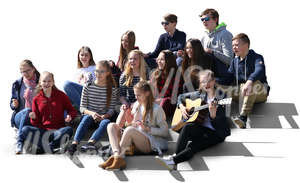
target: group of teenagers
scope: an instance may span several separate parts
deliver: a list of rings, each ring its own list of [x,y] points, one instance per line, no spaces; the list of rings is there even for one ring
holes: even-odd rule
[[[266,102],[270,88],[267,82],[263,57],[250,49],[250,40],[246,34],[241,33],[233,37],[224,23],[219,23],[219,13],[213,9],[206,9],[199,16],[206,30],[204,36],[200,39],[190,39],[186,41],[186,34],[176,29],[177,21],[177,16],[173,14],[166,14],[161,23],[166,32],[160,36],[155,51],[148,53],[143,53],[135,44],[135,35],[133,31],[127,31],[122,35],[118,62],[103,60],[95,63],[93,57],[91,49],[85,45],[78,51],[77,70],[73,81],[65,81],[62,92],[55,86],[54,75],[47,71],[40,73],[30,60],[23,60],[20,64],[20,70],[22,77],[13,83],[10,106],[13,111],[11,126],[18,129],[15,154],[22,154],[25,146],[35,149],[37,153],[55,153],[63,147],[71,157],[80,149],[85,151],[97,149],[95,145],[106,132],[113,154],[104,162],[98,166],[107,170],[122,169],[126,167],[125,156],[138,152],[144,154],[157,154],[156,159],[170,170],[175,169],[177,164],[191,159],[195,153],[224,141],[226,137],[230,135],[230,129],[226,119],[224,106],[218,105],[217,101],[229,97],[242,104],[239,115],[231,118],[241,128],[246,128],[248,116],[251,112],[255,103]],[[161,155],[168,150],[167,138],[169,133],[167,119],[171,119],[176,108],[180,109],[183,118],[189,117],[185,101],[189,99],[193,100],[200,99],[209,106],[201,122],[187,123],[179,132],[175,154],[165,157]],[[89,128],[94,128],[93,132],[87,143],[79,147],[80,142],[86,134]],[[73,124],[75,117],[81,119],[78,125]]]

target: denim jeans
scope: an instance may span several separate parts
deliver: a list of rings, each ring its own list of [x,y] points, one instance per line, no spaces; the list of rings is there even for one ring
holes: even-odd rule
[[[31,125],[30,121],[29,114],[32,110],[29,108],[25,108],[23,109],[16,114],[14,120],[15,126],[18,130],[18,135],[19,135],[23,127],[27,125]]]
[[[69,98],[71,101],[71,102],[78,111],[80,107],[81,96],[83,88],[83,86],[79,84],[78,84],[70,81],[66,81],[63,86],[63,88],[66,94]]]
[[[176,63],[178,67],[180,67],[182,63],[183,59],[183,57],[177,57],[176,59]]]
[[[110,122],[110,120],[108,119],[104,119],[98,124],[96,124],[92,116],[88,115],[83,115],[81,119],[81,121],[78,127],[77,128],[76,133],[75,131],[74,141],[79,142],[80,142],[86,133],[86,132],[90,126],[95,125],[99,126],[96,129],[90,138],[90,140],[98,141],[106,131],[107,127],[107,126]]]
[[[51,153],[54,148],[58,148],[61,144],[61,140],[67,136],[69,140],[73,133],[73,129],[69,126],[60,128],[61,129],[53,130],[47,130],[35,127],[36,126],[26,126],[24,127],[23,127],[19,135],[17,142],[18,143],[24,144],[25,140],[29,140],[31,144],[35,144],[39,148],[45,151],[45,152],[49,152]],[[29,134],[32,134],[32,137],[28,137]],[[29,138],[31,139],[27,139],[27,137]]]

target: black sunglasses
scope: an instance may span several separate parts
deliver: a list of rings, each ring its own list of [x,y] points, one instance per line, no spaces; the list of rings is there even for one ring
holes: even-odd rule
[[[169,22],[165,21],[162,21],[161,24],[164,25],[169,25]]]

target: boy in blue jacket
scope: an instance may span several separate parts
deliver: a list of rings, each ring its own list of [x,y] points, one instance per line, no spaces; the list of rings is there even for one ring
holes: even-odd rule
[[[182,61],[182,57],[184,54],[183,50],[184,50],[185,45],[186,41],[186,35],[183,31],[179,31],[176,27],[177,23],[177,16],[174,14],[170,14],[168,13],[163,17],[164,19],[161,23],[166,32],[166,33],[160,35],[158,42],[154,51],[144,55],[145,60],[150,68],[151,69],[153,69],[157,67],[156,59],[161,51],[164,50],[168,50],[172,51],[177,58],[176,61],[178,66],[179,65],[180,65]]]
[[[233,92],[233,99],[237,101],[237,100],[242,99],[242,107],[239,115],[232,120],[241,128],[246,128],[247,117],[252,110],[254,104],[264,102],[266,101],[269,93],[270,88],[268,84],[266,74],[264,60],[263,56],[256,53],[251,49],[249,49],[250,45],[250,41],[247,35],[243,33],[241,33],[232,38],[232,47],[235,54],[235,58],[232,61],[230,66],[228,70],[229,76],[228,82],[235,80],[236,84],[235,92]]]

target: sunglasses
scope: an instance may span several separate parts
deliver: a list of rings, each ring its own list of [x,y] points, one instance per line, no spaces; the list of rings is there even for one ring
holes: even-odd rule
[[[164,23],[164,21],[160,23],[163,25],[169,25],[169,22],[165,21]]]
[[[204,22],[205,20],[205,22],[210,20],[210,17],[204,17],[206,18],[201,18],[201,21]]]

